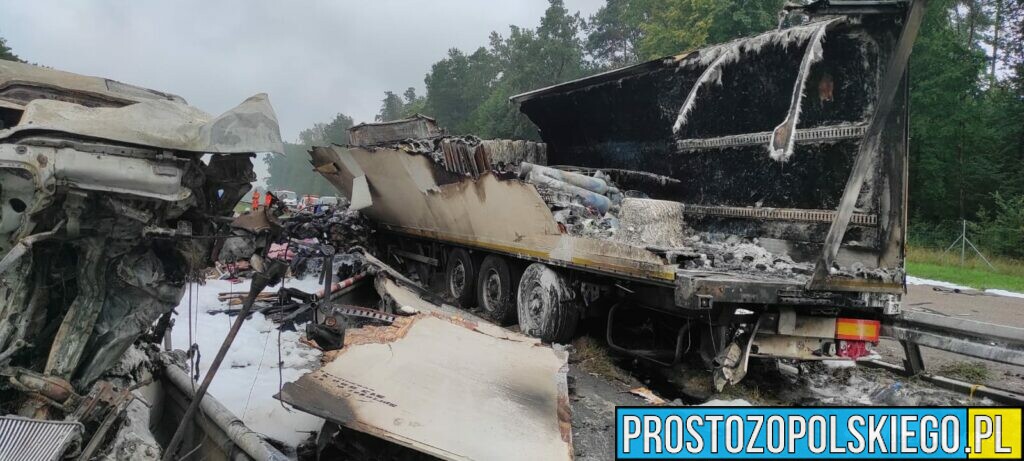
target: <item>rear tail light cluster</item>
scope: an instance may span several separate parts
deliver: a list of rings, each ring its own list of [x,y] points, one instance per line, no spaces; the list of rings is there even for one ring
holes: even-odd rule
[[[838,341],[837,356],[855,360],[867,356],[871,354],[870,343],[866,341],[851,341],[842,340]]]
[[[880,322],[876,320],[870,320],[847,318],[837,318],[836,323],[837,355],[843,357],[855,360],[871,354],[870,345],[878,343],[880,330]]]

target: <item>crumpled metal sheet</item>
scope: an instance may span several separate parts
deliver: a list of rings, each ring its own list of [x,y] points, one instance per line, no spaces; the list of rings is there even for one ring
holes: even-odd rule
[[[39,99],[27,103],[19,125],[0,132],[0,140],[19,134],[35,131],[52,131],[165,149],[218,154],[267,152],[284,153],[276,115],[266,94],[261,93],[248,98],[238,106],[216,117],[188,105],[168,100],[148,100],[122,107],[89,107],[62,101]]]
[[[277,398],[343,426],[444,459],[518,460],[525,459],[559,460],[573,457],[567,382],[567,352],[543,345],[537,339],[451,313],[430,303],[387,279],[385,291],[401,306],[409,305],[422,313],[411,317],[400,317],[391,325],[346,330],[344,349],[326,354],[324,367],[285,385]]]
[[[65,90],[89,99],[96,99],[124,104],[146,100],[161,99],[186,103],[185,99],[179,96],[100,77],[88,76],[20,62],[0,60],[0,91],[18,85],[23,86]],[[10,97],[16,100],[20,98]]]
[[[24,106],[11,102],[0,99],[0,108],[5,109],[24,110]]]
[[[83,429],[82,424],[74,421],[59,421],[37,420],[13,416],[0,416],[0,460],[39,461],[55,461],[61,459],[68,446],[80,437]]]

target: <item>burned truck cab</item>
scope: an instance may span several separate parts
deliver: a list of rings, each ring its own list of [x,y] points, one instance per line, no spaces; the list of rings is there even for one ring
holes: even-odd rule
[[[133,393],[170,384],[157,376],[178,366],[162,364],[157,348],[189,283],[201,280],[217,249],[217,236],[228,234],[235,206],[255,181],[251,160],[257,152],[283,152],[277,121],[266,95],[255,95],[217,118],[190,106],[180,97],[103,78],[81,75],[0,59],[0,342],[0,415],[5,437],[18,432],[25,447],[41,446],[57,453],[79,449],[83,460],[108,452],[140,433],[145,442],[131,443],[124,456],[158,456],[160,447],[144,423],[160,421],[162,403],[151,410],[124,412],[134,399]],[[29,430],[63,420],[67,431],[64,446],[55,442],[53,434]],[[142,429],[112,423],[128,419],[126,414],[139,415]]]
[[[822,11],[804,11],[799,24],[511,97],[538,128],[547,147],[549,164],[590,168],[636,170],[670,176],[674,180],[618,185],[643,191],[661,211],[639,222],[647,235],[679,234],[678,246],[664,246],[665,238],[651,240],[649,248],[677,264],[671,311],[724,326],[739,312],[759,313],[761,331],[820,337],[821,342],[752,341],[755,354],[800,358],[821,358],[821,347],[837,347],[837,318],[856,318],[854,330],[874,332],[856,339],[877,340],[878,320],[898,312],[904,288],[904,247],[906,228],[908,125],[906,60],[922,14],[920,2],[890,2],[889,8],[860,9],[838,15],[821,15]],[[815,332],[820,319],[831,326]],[[732,335],[723,328],[722,340]]]

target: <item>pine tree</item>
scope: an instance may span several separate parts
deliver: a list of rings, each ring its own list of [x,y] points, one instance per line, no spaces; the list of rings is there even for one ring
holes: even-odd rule
[[[21,60],[6,43],[6,40],[0,36],[0,60],[5,60],[22,62]]]

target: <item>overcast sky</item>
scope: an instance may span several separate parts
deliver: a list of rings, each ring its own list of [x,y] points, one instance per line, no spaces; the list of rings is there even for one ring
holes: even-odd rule
[[[485,44],[492,29],[506,35],[510,24],[536,28],[548,0],[376,0],[294,1],[270,0],[75,0],[0,0],[0,34],[22,59],[63,70],[109,78],[180,95],[194,105],[214,115],[229,109],[254,93],[268,92],[286,140],[295,140],[299,131],[342,111],[360,121],[372,121],[386,89],[400,92],[412,85],[422,94],[424,74],[453,46],[469,51]],[[564,0],[569,10],[590,16],[605,0]]]

